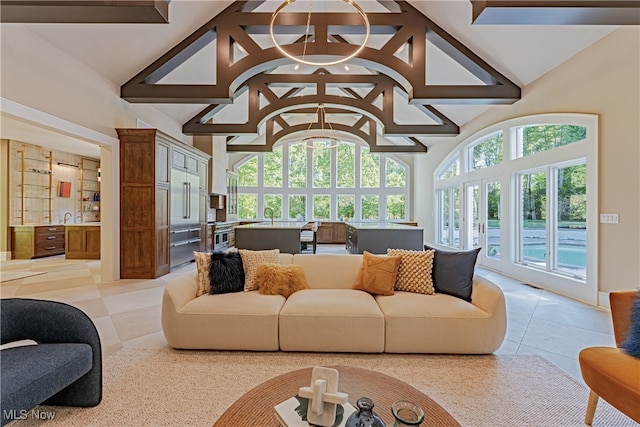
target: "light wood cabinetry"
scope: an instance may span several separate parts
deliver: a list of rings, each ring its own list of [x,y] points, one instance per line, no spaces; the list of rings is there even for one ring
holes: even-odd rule
[[[14,193],[16,198],[13,202],[15,211],[14,216],[17,224],[50,224],[52,220],[52,207],[54,192],[53,183],[52,152],[38,147],[22,144],[17,152],[18,167],[17,183],[18,191]]]
[[[346,242],[346,228],[344,222],[339,222],[321,221],[317,231],[317,243],[330,243],[337,244]]]
[[[65,228],[65,259],[100,259],[100,226],[96,225],[67,225]]]
[[[158,141],[156,129],[117,129],[120,141],[120,278],[155,278],[170,272],[169,239],[170,173],[171,157],[170,144]]]
[[[63,225],[56,226],[48,225],[35,226],[31,225],[19,225],[11,227],[12,255],[12,259],[28,259],[61,254],[65,253],[65,233]]]
[[[82,157],[80,165],[80,205],[82,222],[100,222],[100,209],[100,162]]]

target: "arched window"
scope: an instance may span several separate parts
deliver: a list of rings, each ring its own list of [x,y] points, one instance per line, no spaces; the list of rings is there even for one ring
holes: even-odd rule
[[[301,218],[323,220],[410,220],[410,167],[390,153],[371,153],[368,146],[342,140],[336,148],[309,149],[303,144],[295,141],[274,147],[273,152],[250,155],[236,166],[239,178],[239,218],[244,219],[264,219],[264,209],[268,207],[274,209],[274,218],[286,220]]]
[[[435,228],[436,244],[460,250],[482,247],[478,260],[481,265],[578,298],[594,302],[597,296],[597,229],[598,225],[597,200],[597,116],[574,114],[544,114],[513,119],[487,128],[461,143],[434,172],[436,217]]]

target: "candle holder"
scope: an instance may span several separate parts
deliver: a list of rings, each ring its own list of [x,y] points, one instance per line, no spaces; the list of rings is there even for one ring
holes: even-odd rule
[[[390,408],[395,420],[393,424],[388,427],[397,427],[418,426],[424,421],[424,411],[417,405],[412,402],[406,401],[395,401]]]

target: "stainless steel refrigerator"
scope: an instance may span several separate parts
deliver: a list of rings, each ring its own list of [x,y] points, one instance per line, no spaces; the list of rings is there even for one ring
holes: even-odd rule
[[[170,265],[171,269],[194,260],[193,251],[200,251],[199,204],[199,176],[181,169],[173,168],[171,174],[170,239]]]

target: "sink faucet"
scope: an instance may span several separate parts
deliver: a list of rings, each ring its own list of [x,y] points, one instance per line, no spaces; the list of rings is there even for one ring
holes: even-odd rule
[[[274,222],[274,212],[272,208],[268,207],[264,209],[264,213],[265,217],[270,217],[268,216],[267,215],[268,210],[269,211],[271,215],[270,214],[271,224],[272,226]]]
[[[73,217],[72,213],[68,212],[66,212],[64,216],[64,221],[63,219],[64,224],[66,224],[68,219],[71,219]]]

